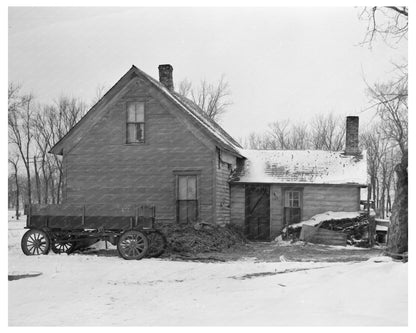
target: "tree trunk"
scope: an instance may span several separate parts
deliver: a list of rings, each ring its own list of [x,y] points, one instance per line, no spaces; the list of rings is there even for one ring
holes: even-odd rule
[[[383,220],[385,217],[385,190],[384,183],[383,181],[383,185],[381,193],[380,204],[380,215]]]
[[[55,189],[56,191],[55,187],[54,176],[52,176],[51,179],[51,192],[52,204],[55,204],[56,202]]]
[[[62,180],[62,172],[63,171],[59,170],[59,174],[57,190],[57,202],[58,204],[61,203],[61,196]]]
[[[15,171],[14,178],[15,176],[16,194],[16,201],[15,205],[16,211],[16,220],[19,220],[20,210],[19,203],[20,189],[19,185],[18,176],[17,164],[15,165],[14,166]]]
[[[391,209],[392,209],[391,204],[391,199],[390,190],[388,187],[387,194],[387,212],[390,217]]]
[[[390,253],[400,254],[408,251],[408,161],[407,150],[402,158],[401,163],[397,165],[395,169],[397,176],[397,185],[390,223],[387,248]]]
[[[29,205],[32,204],[31,191],[31,179],[29,163],[27,163],[26,165],[25,163],[27,178],[27,202]],[[28,160],[27,162],[29,162]]]
[[[44,161],[43,161],[41,166],[43,178],[44,184],[44,199],[43,197],[44,204],[47,204],[48,202],[48,197],[49,191],[48,193],[49,187],[49,176],[46,175],[46,170]]]
[[[35,177],[36,187],[36,191],[38,204],[41,204],[41,187],[40,183],[39,170],[38,171],[36,156],[33,157],[34,167]]]
[[[16,176],[16,220],[19,220],[20,214],[19,200],[20,192],[18,181],[17,174]]]

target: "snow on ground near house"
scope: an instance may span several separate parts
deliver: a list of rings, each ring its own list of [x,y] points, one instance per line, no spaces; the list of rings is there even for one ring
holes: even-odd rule
[[[407,325],[407,265],[384,257],[375,257],[363,262],[278,262],[256,262],[250,259],[217,263],[204,263],[166,260],[162,259],[144,259],[140,261],[126,261],[116,257],[88,255],[70,255],[24,256],[20,249],[20,239],[24,232],[22,222],[9,222],[9,275],[33,273],[43,273],[38,276],[9,281],[9,326],[34,325],[235,325]]]
[[[352,219],[356,218],[360,216],[361,212],[357,211],[358,212],[337,212],[329,211],[327,212],[315,215],[310,219],[297,223],[291,225],[288,227],[292,229],[301,227],[304,225],[312,226],[316,226],[317,225],[323,221],[334,220],[348,219]],[[286,229],[286,228],[282,229],[285,233]]]

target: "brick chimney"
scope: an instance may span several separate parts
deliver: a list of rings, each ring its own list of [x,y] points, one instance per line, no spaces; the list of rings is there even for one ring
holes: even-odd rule
[[[159,72],[159,80],[168,90],[172,91],[174,90],[173,77],[172,78],[173,67],[169,64],[162,64],[158,66]]]
[[[346,141],[345,154],[348,155],[356,155],[360,154],[359,146],[359,117],[357,116],[347,116],[346,121]]]

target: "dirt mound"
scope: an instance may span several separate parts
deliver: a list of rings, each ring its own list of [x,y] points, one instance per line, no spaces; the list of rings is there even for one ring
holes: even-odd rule
[[[165,234],[168,243],[167,252],[178,253],[198,253],[218,251],[232,247],[233,245],[245,243],[245,239],[242,232],[234,226],[228,225],[224,227],[208,224],[196,223],[198,224],[177,225],[179,224],[165,224],[157,226],[158,229]]]

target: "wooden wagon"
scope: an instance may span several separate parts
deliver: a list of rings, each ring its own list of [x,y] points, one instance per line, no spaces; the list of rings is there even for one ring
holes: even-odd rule
[[[163,253],[166,246],[166,239],[162,233],[154,228],[155,216],[155,206],[118,205],[114,204],[100,204],[78,205],[71,204],[49,205],[27,205],[25,209],[27,217],[26,227],[27,231],[22,238],[21,245],[23,252],[27,255],[35,255],[48,254],[51,249],[56,253],[70,253],[77,249],[87,247],[101,240],[107,241],[116,246],[119,254],[123,258],[128,260],[159,256]]]

